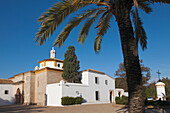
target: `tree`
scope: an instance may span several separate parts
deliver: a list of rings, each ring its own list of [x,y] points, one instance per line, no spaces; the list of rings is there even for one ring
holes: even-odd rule
[[[167,98],[168,97],[170,97],[170,79],[168,77],[164,78],[164,76],[161,81],[164,83],[165,83],[165,88]]]
[[[138,42],[139,40],[143,50],[147,48],[147,39],[145,31],[143,28],[143,24],[138,14],[138,7],[146,13],[150,13],[153,9],[149,5],[156,3],[170,3],[170,0],[63,0],[53,5],[49,10],[43,14],[41,16],[38,20],[41,26],[39,30],[36,35],[35,41],[41,45],[49,38],[56,29],[59,24],[62,23],[65,18],[72,13],[79,10],[83,8],[87,9],[81,13],[72,19],[71,19],[58,36],[53,45],[57,45],[59,47],[62,45],[72,30],[74,28],[79,25],[82,21],[86,20],[79,33],[78,42],[83,43],[87,36],[90,28],[100,15],[101,16],[97,25],[95,28],[97,28],[97,35],[95,39],[94,48],[96,52],[99,52],[102,39],[107,32],[107,31],[110,26],[110,20],[112,16],[114,16],[118,25],[121,41],[122,50],[124,59],[124,65],[126,69],[126,73],[128,86],[129,98],[128,109],[130,113],[141,113],[145,112],[144,105],[144,99],[142,93],[143,86],[142,81],[142,77],[138,54]],[[132,22],[134,23],[135,29],[133,29]]]
[[[145,96],[146,98],[151,97],[156,98],[157,96],[156,92],[156,88],[146,88],[144,94],[145,92]]]
[[[66,81],[74,83],[79,83],[81,82],[80,79],[78,70],[80,69],[79,64],[79,60],[78,62],[77,57],[75,53],[75,49],[74,46],[69,46],[67,51],[66,52],[64,56],[65,58],[63,64],[63,72],[62,76]]]
[[[156,98],[157,96],[156,92],[156,88],[155,84],[157,83],[153,82],[151,83],[150,83],[146,86],[144,88],[144,94],[145,98],[150,97]]]
[[[121,88],[125,90],[126,91],[128,91],[127,85],[126,70],[124,66],[124,63],[120,63],[119,66],[119,67],[116,72],[115,75],[116,76],[117,76],[119,77],[115,79],[115,87],[117,88]],[[142,74],[142,78],[143,84],[147,84],[150,78],[150,73],[151,69],[148,67],[144,66],[144,64],[142,64],[143,62],[144,61],[140,60],[140,65]]]

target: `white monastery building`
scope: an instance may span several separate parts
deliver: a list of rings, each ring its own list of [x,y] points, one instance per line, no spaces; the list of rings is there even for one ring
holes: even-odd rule
[[[114,79],[103,72],[91,69],[88,69],[81,72],[81,78],[82,76],[81,84],[75,83],[66,83],[62,77],[63,69],[62,70],[63,65],[63,61],[56,58],[55,57],[55,51],[53,47],[50,53],[50,58],[39,61],[39,66],[36,66],[34,71],[30,71],[22,73],[15,75],[8,79],[0,79],[0,105],[19,104],[24,104],[28,105],[31,104],[42,105],[57,106],[61,106],[61,98],[66,96],[70,96],[75,97],[80,96],[84,98],[84,103],[110,103],[115,102],[116,91],[115,88],[115,79]]]

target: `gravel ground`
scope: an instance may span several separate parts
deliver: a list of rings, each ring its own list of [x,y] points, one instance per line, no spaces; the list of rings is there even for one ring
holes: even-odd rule
[[[16,105],[4,106],[0,106],[0,113],[128,113],[127,110],[127,108],[125,106],[113,104],[92,104],[90,105],[77,105],[61,107],[53,107],[41,106],[29,105],[31,106],[21,105]],[[166,110],[158,109],[146,109],[146,113],[170,113],[170,109],[164,109]]]

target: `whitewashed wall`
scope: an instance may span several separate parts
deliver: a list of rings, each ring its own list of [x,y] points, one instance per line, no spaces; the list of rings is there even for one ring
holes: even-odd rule
[[[56,66],[54,65],[55,62],[54,61],[46,61],[39,64],[39,69],[42,69],[47,67],[50,67],[50,68],[55,68],[55,69],[62,69],[63,66],[63,63],[60,62],[56,62]],[[60,67],[58,67],[58,64],[60,65]],[[45,64],[44,64],[45,63]],[[44,65],[45,65],[45,66]]]
[[[62,87],[61,87],[60,83],[57,83],[53,84],[48,84],[46,87],[46,105],[49,106],[61,106],[62,91]]]
[[[106,103],[110,103],[110,90],[115,90],[115,80],[107,75],[93,72],[89,72],[89,71],[86,73],[83,72],[82,74],[82,78],[86,78],[83,76],[88,76],[88,80],[89,90],[91,95],[89,100],[91,100],[88,102],[97,103],[102,102]],[[98,101],[95,100],[95,91],[99,91],[99,95],[101,96],[99,96],[100,100]],[[95,81],[95,77],[98,77],[99,79],[99,84],[96,84]],[[105,84],[105,80],[109,81],[108,82],[108,85]]]
[[[117,88],[115,89],[116,97],[119,97],[119,92],[121,92],[120,95],[120,97],[125,96],[129,97],[128,96],[128,92],[124,92],[124,89]]]
[[[164,96],[164,100],[166,100],[165,87],[166,86],[156,86],[157,94],[158,101],[160,97],[161,99],[162,101]]]
[[[64,83],[64,81],[60,81],[60,83],[50,84],[48,84],[46,88],[47,102],[47,106],[61,106],[61,97],[67,97],[65,96],[74,97],[82,96],[87,104],[94,103],[110,103],[110,91],[115,91],[115,80],[108,76],[104,74],[102,74],[91,72],[83,72],[82,75],[82,84],[72,83]],[[95,91],[99,91],[99,100],[96,100]],[[99,77],[99,84],[96,84],[95,81],[95,77]],[[106,79],[108,82],[108,84],[106,86],[105,81]],[[113,99],[114,97],[115,98],[115,94],[114,95]],[[114,102],[115,102],[115,100],[114,98]]]
[[[15,99],[14,94],[14,85],[8,84],[0,84],[0,105],[9,105],[14,104]],[[8,90],[8,94],[5,94],[5,90]]]
[[[54,63],[56,62],[52,61],[46,61],[46,66],[44,67],[50,67],[54,68]]]
[[[128,92],[124,92],[124,96],[128,97],[129,96]]]

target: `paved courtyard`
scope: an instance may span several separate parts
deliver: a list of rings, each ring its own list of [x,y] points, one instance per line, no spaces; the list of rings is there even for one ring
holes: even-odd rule
[[[32,106],[20,105],[3,106],[0,106],[0,113],[128,113],[127,110],[127,108],[125,106],[113,104],[93,104],[89,105],[77,105],[62,107],[54,107],[40,106],[30,105]],[[148,109],[147,108],[146,113],[170,113],[170,109],[163,110],[157,109]]]

